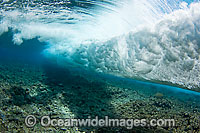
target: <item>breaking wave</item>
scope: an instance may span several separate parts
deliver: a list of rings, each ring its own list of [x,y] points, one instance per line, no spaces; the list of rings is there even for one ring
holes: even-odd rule
[[[8,1],[4,1],[1,5],[1,9],[0,16],[1,20],[0,27],[0,35],[10,30],[13,32],[13,43],[19,45],[25,40],[36,38],[42,42],[46,42],[46,48],[43,52],[45,56],[54,59],[62,65],[70,65],[83,67],[89,70],[94,70],[100,72],[131,78],[156,82],[165,82],[180,85],[189,88],[200,88],[200,3],[197,1],[190,3],[182,1],[152,0],[147,1],[145,0],[138,1],[134,0],[129,0],[121,2],[115,0],[109,1],[85,1],[77,1],[57,2],[53,4],[49,3],[45,4],[45,0],[39,4],[35,4],[34,1],[25,3],[15,3]]]

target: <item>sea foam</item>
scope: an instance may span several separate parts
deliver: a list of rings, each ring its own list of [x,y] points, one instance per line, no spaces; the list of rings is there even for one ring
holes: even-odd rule
[[[199,55],[200,39],[200,3],[197,2],[189,4],[185,2],[172,1],[168,2],[160,0],[140,1],[133,0],[120,3],[118,6],[103,5],[108,9],[104,11],[98,6],[93,9],[89,10],[90,15],[82,14],[72,10],[65,10],[65,12],[48,14],[43,10],[36,8],[32,9],[28,6],[26,11],[15,10],[1,11],[0,35],[9,30],[13,30],[13,43],[19,45],[25,40],[36,38],[42,42],[46,42],[47,46],[43,53],[48,57],[56,60],[61,65],[70,65],[83,67],[87,69],[110,74],[137,79],[147,80],[157,82],[166,82],[183,86],[189,88],[195,88],[200,87],[200,59]],[[60,20],[60,16],[67,17],[66,21]],[[93,10],[97,13],[92,14]]]

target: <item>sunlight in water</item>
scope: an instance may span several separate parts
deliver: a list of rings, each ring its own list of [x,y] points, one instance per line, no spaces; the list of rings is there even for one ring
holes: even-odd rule
[[[56,59],[62,65],[69,65],[80,66],[100,72],[137,79],[143,79],[155,82],[159,81],[168,82],[190,88],[198,88],[200,79],[199,41],[200,33],[200,5],[198,1],[193,2],[173,0],[131,0],[119,1],[115,0],[95,1],[88,0],[70,1],[60,1],[56,2],[46,1],[30,1],[22,2],[9,0],[1,2],[1,6],[0,16],[1,20],[0,27],[0,35],[9,30],[13,31],[13,43],[19,45],[25,40],[36,38],[40,41],[47,44],[46,48],[42,53],[51,59]]]

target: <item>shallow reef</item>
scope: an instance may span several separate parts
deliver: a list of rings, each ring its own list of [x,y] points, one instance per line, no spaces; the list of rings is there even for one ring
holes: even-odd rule
[[[34,65],[19,63],[0,63],[0,70],[0,131],[3,132],[60,132],[142,132],[167,132],[196,132],[196,133],[200,132],[200,108],[198,102],[189,102],[173,97],[168,96],[163,92],[155,90],[150,93],[142,88],[123,82],[111,82],[100,76],[95,79],[95,78],[88,74],[87,76],[74,73],[65,68],[63,68],[53,65]],[[176,125],[175,127],[134,127],[130,129],[119,127],[43,127],[38,123],[32,128],[27,127],[24,122],[26,116],[32,114],[39,120],[43,115],[48,115],[52,118],[89,118],[87,116],[103,118],[107,115],[109,118],[140,119],[145,119],[149,120],[154,119],[175,119]]]

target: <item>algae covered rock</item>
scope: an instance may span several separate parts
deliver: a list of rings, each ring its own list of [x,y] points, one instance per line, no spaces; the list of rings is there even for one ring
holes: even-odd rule
[[[27,91],[21,87],[17,86],[14,86],[10,88],[7,92],[11,97],[10,102],[14,104],[15,105],[21,106],[22,105],[27,104],[31,102],[31,97],[28,92],[29,91]]]

